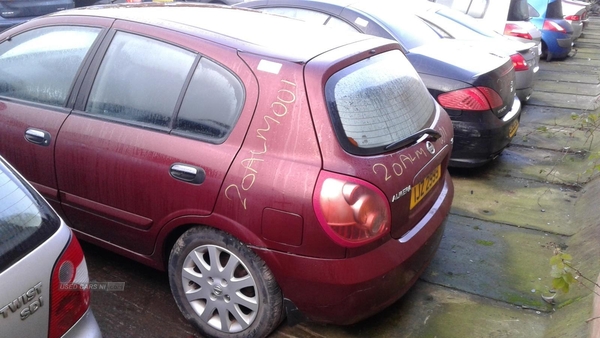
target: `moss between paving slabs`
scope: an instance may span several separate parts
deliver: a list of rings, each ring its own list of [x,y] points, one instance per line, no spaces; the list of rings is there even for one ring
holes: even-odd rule
[[[461,294],[447,290],[443,292],[434,293],[433,296],[438,306],[432,310],[430,315],[424,318],[426,324],[415,337],[442,337],[446,338],[483,337],[525,337],[529,338],[546,337],[545,333],[549,315],[529,310],[524,310],[520,308],[466,294]]]

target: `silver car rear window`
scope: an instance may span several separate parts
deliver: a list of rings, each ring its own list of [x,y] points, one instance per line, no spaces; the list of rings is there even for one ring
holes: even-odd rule
[[[366,155],[384,152],[386,146],[397,141],[407,138],[430,124],[435,113],[435,103],[415,70],[402,53],[398,49],[377,55],[354,64],[335,73],[328,81],[325,88],[329,112],[339,140],[345,150],[351,153]]]
[[[9,267],[50,237],[60,226],[60,219],[39,195],[28,186],[0,160],[0,272]]]

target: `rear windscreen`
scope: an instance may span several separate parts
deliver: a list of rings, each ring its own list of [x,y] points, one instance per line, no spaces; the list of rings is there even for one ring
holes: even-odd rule
[[[559,0],[556,1],[548,3],[546,18],[555,19],[563,19],[562,2]]]
[[[508,14],[507,19],[509,21],[528,21],[530,17],[528,4],[526,0],[511,0]]]
[[[338,139],[346,151],[355,154],[364,155],[382,153],[387,145],[406,138],[430,124],[435,112],[435,103],[418,75],[406,58],[399,50],[393,50],[358,62],[336,73],[327,81],[325,89],[329,112],[336,130]]]
[[[49,238],[60,226],[60,219],[40,196],[30,190],[31,188],[23,184],[23,182],[0,161],[0,272],[9,267]]]

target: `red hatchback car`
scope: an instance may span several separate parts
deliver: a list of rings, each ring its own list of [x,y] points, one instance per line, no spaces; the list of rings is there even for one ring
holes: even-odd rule
[[[451,120],[432,98],[396,42],[366,35],[336,31],[254,11],[206,5],[177,3],[94,7],[65,11],[27,22],[0,35],[0,151],[51,203],[81,238],[168,273],[173,295],[184,316],[206,336],[258,337],[267,335],[279,324],[285,314],[299,311],[312,320],[341,324],[353,323],[374,314],[396,300],[414,283],[437,251],[453,196],[453,186],[447,168],[453,140]]]

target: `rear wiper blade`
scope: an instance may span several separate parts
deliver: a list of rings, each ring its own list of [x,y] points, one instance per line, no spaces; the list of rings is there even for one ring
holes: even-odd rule
[[[428,138],[432,138],[435,140],[439,139],[442,135],[437,131],[431,128],[427,128],[421,130],[416,133],[409,136],[403,139],[394,142],[388,145],[383,149],[388,150],[397,147],[404,147],[415,142],[425,135],[427,134]]]

